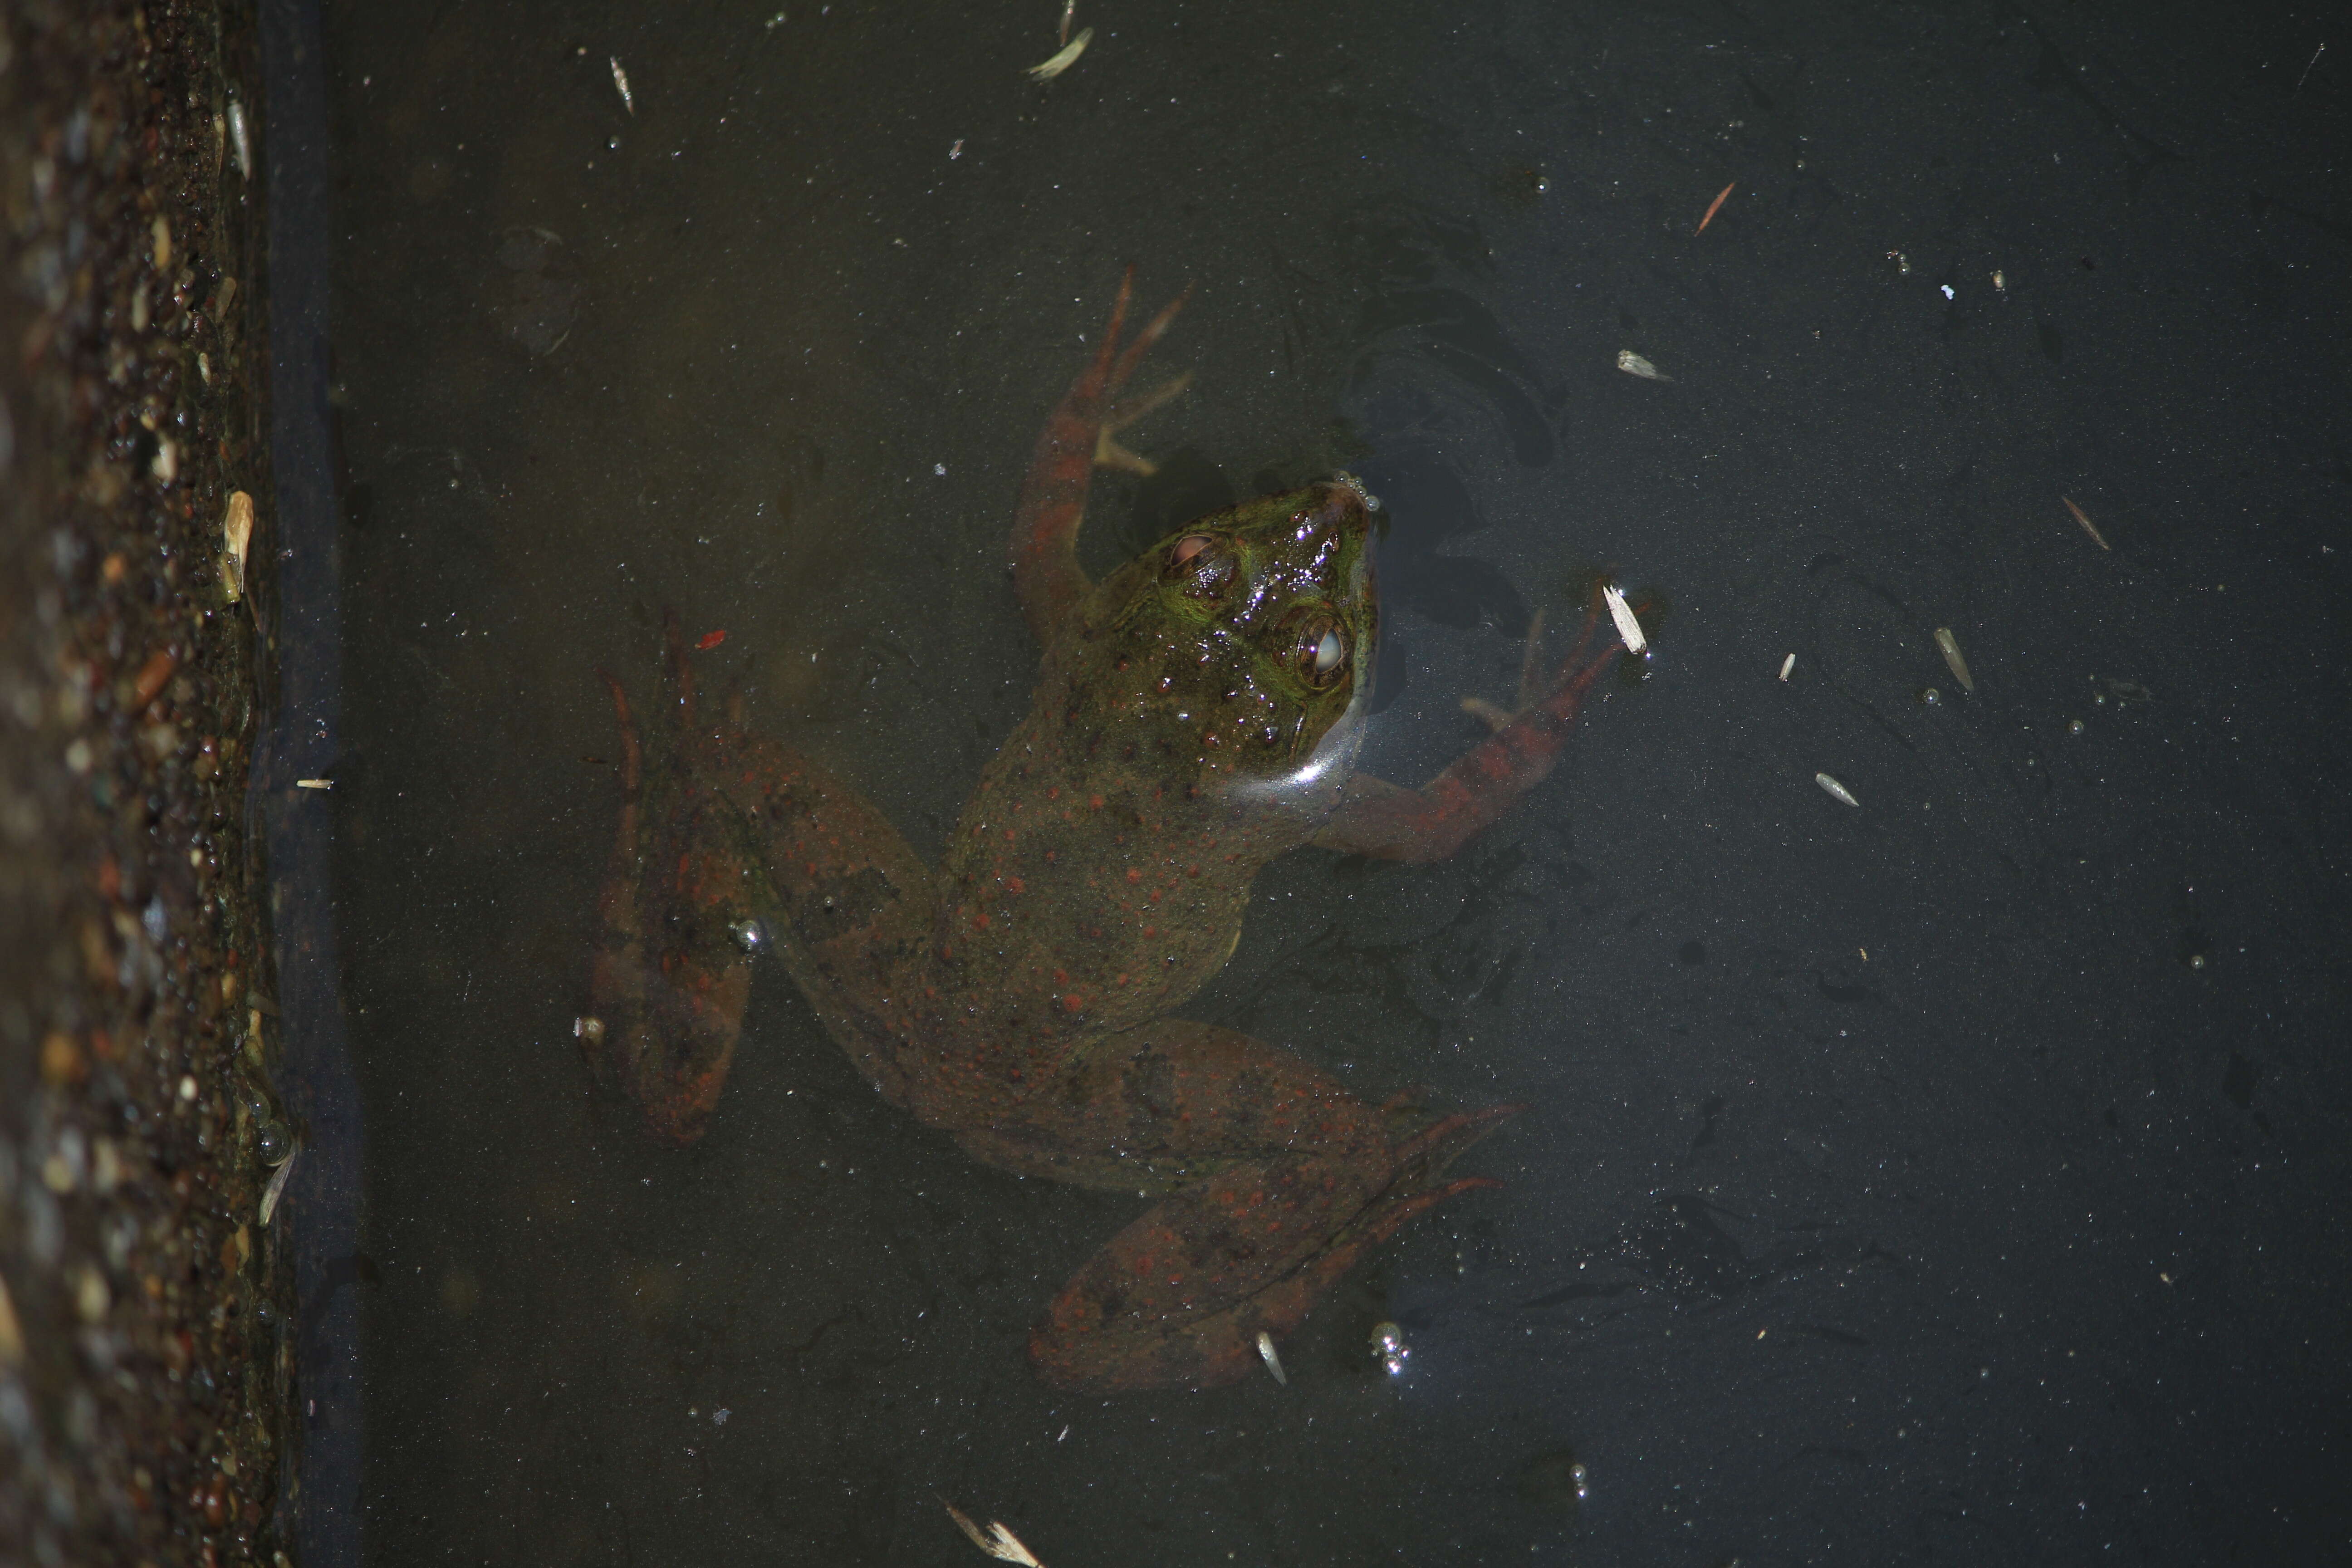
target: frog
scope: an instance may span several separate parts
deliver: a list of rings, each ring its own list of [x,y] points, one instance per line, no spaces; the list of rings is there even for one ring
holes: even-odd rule
[[[1095,582],[1076,549],[1095,469],[1143,463],[1115,440],[1139,407],[1120,394],[1185,300],[1181,295],[1129,338],[1130,268],[1095,349],[1040,434],[1016,504],[1008,555],[1010,584],[1042,656],[1031,708],[985,765],[934,868],[850,782],[749,723],[740,691],[707,710],[673,615],[658,725],[639,722],[624,681],[600,671],[620,728],[621,805],[578,1035],[598,1077],[633,1100],[656,1138],[683,1146],[699,1137],[720,1095],[742,1028],[755,962],[779,960],[860,1077],[884,1100],[998,1170],[1150,1199],[1055,1295],[1028,1334],[1028,1360],[1051,1387],[1099,1392],[1215,1386],[1245,1375],[1368,1251],[1434,1206],[1498,1182],[1449,1172],[1463,1152],[1523,1108],[1507,1104],[1436,1114],[1411,1087],[1377,1104],[1293,1050],[1181,1013],[1243,942],[1253,880],[1273,860],[1306,847],[1409,863],[1450,856],[1549,773],[1608,656],[1592,651],[1597,599],[1575,651],[1433,781],[1412,789],[1360,772],[1380,626],[1374,496],[1346,473],[1195,519]]]

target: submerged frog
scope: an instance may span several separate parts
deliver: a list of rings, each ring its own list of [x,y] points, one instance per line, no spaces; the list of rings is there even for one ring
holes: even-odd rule
[[[735,1049],[755,952],[773,949],[859,1071],[889,1100],[999,1168],[1160,1199],[1078,1270],[1031,1334],[1031,1358],[1050,1384],[1100,1390],[1215,1384],[1244,1374],[1265,1336],[1283,1336],[1364,1251],[1424,1209],[1491,1180],[1444,1177],[1452,1160],[1518,1107],[1430,1118],[1406,1096],[1375,1107],[1300,1058],[1233,1030],[1171,1016],[1234,952],[1255,873],[1276,857],[1307,843],[1396,859],[1433,859],[1454,850],[1548,772],[1603,659],[1580,651],[1490,737],[1420,791],[1355,773],[1379,619],[1366,490],[1347,476],[1202,517],[1094,584],[1074,550],[1092,470],[1121,420],[1112,400],[1178,308],[1172,304],[1120,349],[1129,292],[1125,281],[1098,350],[1046,425],[1020,500],[1011,548],[1013,582],[1044,657],[1033,709],[984,770],[936,872],[852,786],[745,726],[739,706],[718,722],[699,714],[682,645],[672,629],[667,732],[650,756],[620,683],[606,676],[622,727],[625,799],[582,1031],[593,1064],[631,1092],[659,1135],[684,1143],[700,1133]]]

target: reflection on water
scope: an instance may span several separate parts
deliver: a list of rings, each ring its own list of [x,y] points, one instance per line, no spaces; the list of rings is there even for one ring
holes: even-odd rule
[[[2264,165],[2198,89],[2156,100],[2071,65],[2146,58],[2146,39],[1795,10],[1761,19],[1559,5],[1330,15],[1208,5],[1095,16],[1086,53],[1042,87],[1060,15],[766,1],[698,8],[331,7],[341,208],[336,302],[355,750],[339,771],[350,1000],[370,1116],[368,1549],[375,1560],[979,1562],[938,1500],[1006,1524],[1047,1563],[1806,1560],[1925,1541],[1988,1556],[2063,1532],[2186,1563],[2228,1538],[2289,1547],[2326,1515],[2302,1436],[2341,1373],[2299,1360],[2323,1266],[2312,1199],[2256,1149],[2315,1152],[2318,1047],[2347,1023],[2323,973],[2336,747],[2275,675],[2305,668],[2326,589],[2308,535],[2333,492],[2317,459],[2265,479],[2270,534],[2230,533],[2251,483],[2213,449],[2328,450],[2326,355],[2294,325],[2346,280],[2309,228],[2202,229]],[[926,867],[1033,699],[1038,663],[1003,562],[1023,474],[1130,259],[1150,290],[1196,289],[1154,363],[1192,389],[1120,436],[1156,472],[1098,471],[1078,559],[1100,576],[1202,513],[1349,468],[1382,499],[1381,612],[1360,765],[1420,785],[1513,710],[1532,626],[1574,627],[1596,572],[1672,596],[1647,681],[1599,686],[1559,769],[1489,831],[1436,867],[1299,850],[1255,878],[1233,955],[1181,1011],[1327,1070],[1366,1105],[1422,1085],[1433,1108],[1528,1106],[1456,1170],[1496,1178],[1372,1250],[1249,1377],[1207,1393],[1057,1394],[1024,1353],[1041,1308],[1143,1204],[989,1165],[874,1093],[779,963],[750,963],[745,1029],[706,1131],[680,1151],[589,1089],[575,1037],[623,778],[603,668],[650,688],[673,610],[708,700],[845,780]],[[2216,1498],[2229,1489],[2282,1501],[2242,1538]],[[1974,691],[1951,684],[1937,627],[1964,647]]]

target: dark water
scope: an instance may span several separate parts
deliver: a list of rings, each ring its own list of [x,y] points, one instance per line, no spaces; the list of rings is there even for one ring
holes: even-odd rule
[[[331,5],[347,664],[339,902],[366,1116],[364,1533],[373,1563],[971,1564],[939,1499],[1009,1525],[1049,1564],[2308,1561],[2352,1550],[2346,1426],[2347,621],[2352,43],[2309,14],[2138,5],[1081,5],[1092,47],[1049,87],[1021,74],[1055,48],[1055,6],[761,4]],[[1556,774],[1454,862],[1412,870],[1302,851],[1265,873],[1233,963],[1186,1011],[1298,1050],[1373,1098],[1423,1081],[1447,1104],[1528,1103],[1468,1163],[1508,1184],[1444,1207],[1357,1270],[1285,1347],[1289,1385],[1073,1399],[1035,1382],[1022,1346],[1041,1303],[1139,1205],[992,1171],[875,1098],[779,970],[761,973],[733,1081],[698,1147],[667,1152],[588,1092],[572,1034],[619,795],[599,665],[650,681],[663,609],[727,638],[698,668],[747,689],[756,721],[853,776],[927,857],[1027,698],[1035,658],[1001,566],[1020,472],[1133,260],[1142,302],[1197,291],[1153,363],[1193,389],[1128,435],[1160,477],[1099,476],[1084,552],[1100,569],[1195,510],[1351,466],[1391,502],[1383,687],[1366,765],[1418,784],[1484,732],[1457,699],[1510,700],[1531,611],[1572,623],[1595,568],[1654,595],[1650,679],[1608,687]],[[1414,1352],[1395,1379],[1366,1350],[1385,1318]],[[1976,681],[1962,692],[1935,647],[1951,627]]]

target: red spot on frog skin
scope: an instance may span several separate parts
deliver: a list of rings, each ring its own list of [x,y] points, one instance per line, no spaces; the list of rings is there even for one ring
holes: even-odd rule
[[[1099,794],[1094,794],[1089,796],[1088,803],[1091,808],[1097,810],[1102,809],[1105,805],[1105,798]]]
[[[1139,882],[1142,879],[1142,874],[1139,869],[1129,868],[1126,873],[1127,880],[1131,883]]]
[[[983,930],[988,929],[991,923],[990,916],[985,911],[975,911],[972,917],[972,924],[975,929]]]
[[[1006,879],[1005,885],[1009,892],[1017,895],[1022,893],[1025,890],[1024,884],[1022,879],[1017,876]]]
[[[722,645],[728,635],[724,627],[707,633],[698,639],[695,646],[698,651],[707,651]]]

